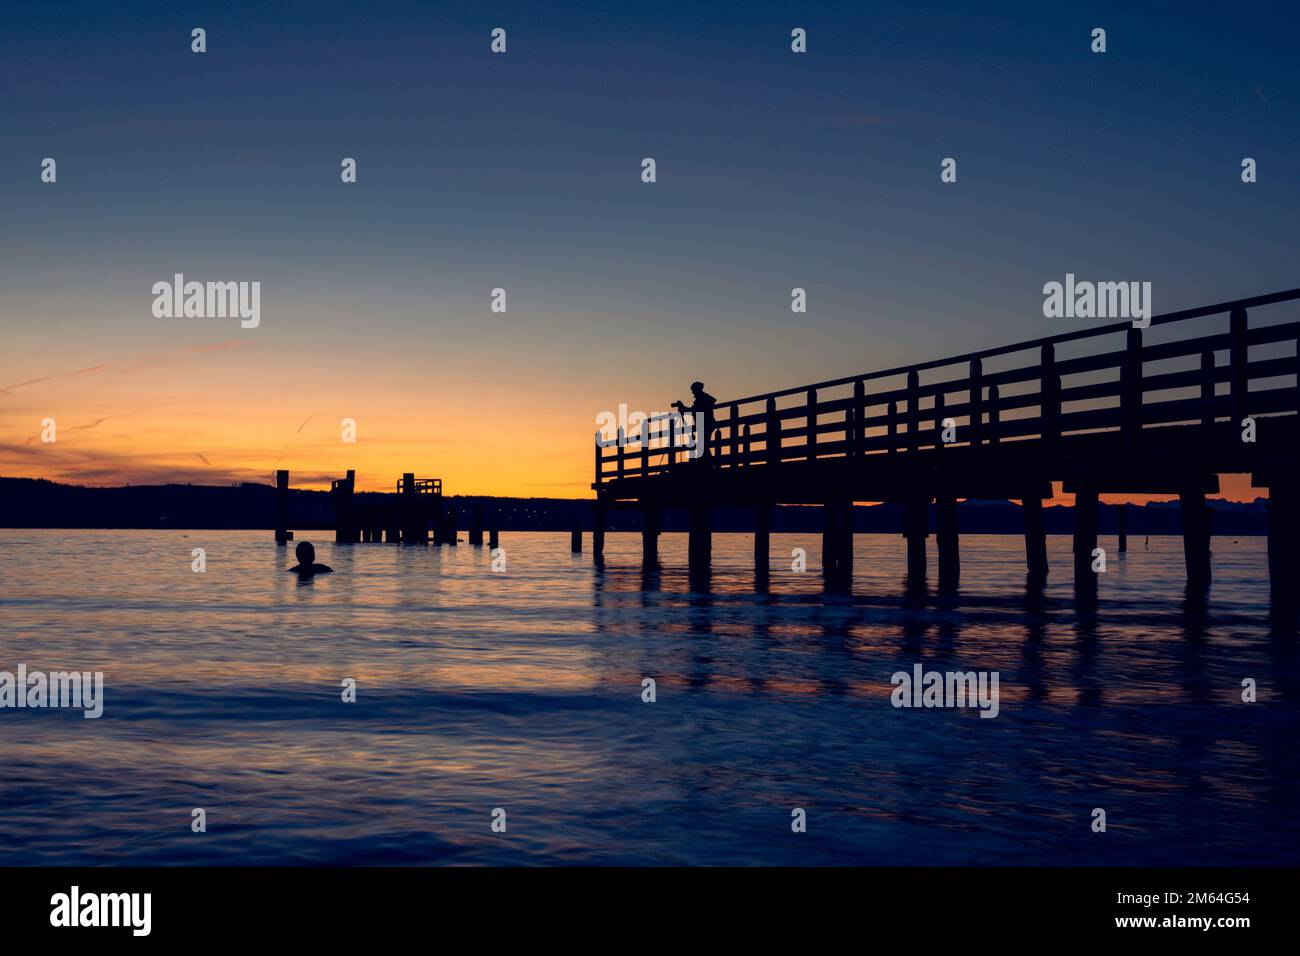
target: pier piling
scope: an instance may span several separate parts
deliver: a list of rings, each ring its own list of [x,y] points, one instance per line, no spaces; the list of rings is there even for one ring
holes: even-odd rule
[[[927,546],[929,515],[929,499],[921,496],[910,496],[903,501],[903,534],[907,542],[907,581],[914,586],[924,583],[927,576]]]
[[[1267,554],[1269,567],[1271,600],[1275,607],[1294,609],[1300,600],[1297,590],[1300,585],[1300,482],[1275,483],[1269,487],[1269,497],[1266,505],[1268,529]]]
[[[822,561],[824,574],[829,585],[842,586],[851,582],[853,565],[853,502],[837,499],[824,503],[823,510]]]
[[[696,500],[689,504],[688,557],[689,570],[692,574],[707,573],[711,565],[711,509],[707,503]]]
[[[602,503],[598,503],[594,513],[592,540],[593,559],[598,564],[603,563],[607,512],[607,507]]]
[[[1042,501],[1037,492],[1022,498],[1027,569],[1029,577],[1033,580],[1040,581],[1047,577],[1049,570],[1047,554],[1045,524]]]
[[[1185,563],[1188,584],[1195,587],[1209,586],[1211,580],[1211,521],[1211,512],[1206,503],[1204,492],[1197,490],[1184,490],[1180,495],[1180,508],[1182,519]]]
[[[772,504],[763,502],[754,506],[754,521],[755,525],[754,540],[754,566],[756,580],[762,584],[768,580],[770,573],[770,534],[772,510]]]
[[[939,589],[948,592],[956,590],[960,576],[958,505],[956,498],[951,496],[944,496],[936,499],[936,536],[938,555]]]
[[[653,564],[658,561],[658,540],[661,532],[662,516],[662,510],[658,504],[650,501],[643,501],[641,505],[642,519],[642,530],[643,564]]]
[[[484,517],[483,506],[481,502],[476,502],[473,507],[469,535],[469,543],[473,546],[477,546],[481,547],[483,543]]]
[[[275,540],[278,545],[285,545],[290,538],[287,531],[288,511],[288,470],[276,470],[276,501]]]
[[[1097,574],[1092,570],[1093,552],[1097,547],[1098,533],[1098,493],[1095,488],[1081,487],[1075,491],[1074,515],[1075,526],[1073,552],[1074,562],[1074,579],[1076,588],[1094,588],[1097,583]]]

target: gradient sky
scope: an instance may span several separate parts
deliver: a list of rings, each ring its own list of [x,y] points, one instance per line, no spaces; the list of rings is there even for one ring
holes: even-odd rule
[[[1084,320],[1043,319],[1041,285],[1065,276],[1152,281],[1157,313],[1300,285],[1300,93],[1294,8],[1089,3],[1041,6],[890,3],[597,4],[221,3],[7,3],[0,15],[0,473],[84,483],[267,481],[278,466],[306,487],[355,467],[362,487],[388,488],[403,470],[444,478],[449,494],[589,495],[594,417],[605,408],[663,409],[699,377],[720,400],[1071,330]],[[234,319],[154,319],[151,286],[179,271],[191,279],[262,281],[262,326],[244,331]],[[33,440],[47,415],[60,425],[55,446]],[[790,313],[791,287],[808,289],[809,314]],[[958,184],[940,184],[939,161],[958,158]],[[1240,183],[1241,157],[1259,161],[1259,183]],[[359,183],[339,182],[342,157],[358,159]],[[808,29],[808,54],[789,52],[793,26]],[[1109,53],[1089,52],[1092,27],[1107,28]],[[510,52],[491,55],[489,32],[506,28]],[[58,184],[38,181],[43,157],[58,160]],[[491,314],[488,294],[507,288],[509,313]],[[358,421],[358,444],[341,444],[339,420]],[[643,156],[658,160],[658,183],[639,182]],[[190,53],[192,27],[207,28],[208,53]]]

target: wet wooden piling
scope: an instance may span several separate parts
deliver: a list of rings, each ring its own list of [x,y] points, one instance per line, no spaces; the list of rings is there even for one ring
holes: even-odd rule
[[[765,583],[768,579],[770,574],[770,540],[772,507],[770,503],[762,502],[754,506],[754,567],[756,580],[761,584]]]
[[[469,535],[469,545],[482,547],[483,543],[484,523],[484,512],[482,502],[476,502],[473,507]]]
[[[1183,530],[1184,554],[1188,585],[1196,587],[1205,587],[1211,583],[1211,512],[1206,502],[1204,493],[1198,490],[1183,490],[1179,496]]]
[[[1080,487],[1075,492],[1074,516],[1075,526],[1073,547],[1074,569],[1074,579],[1076,588],[1095,588],[1097,584],[1097,573],[1092,570],[1094,559],[1093,553],[1098,545],[1098,507],[1099,497],[1096,488]]]
[[[593,516],[592,547],[593,559],[598,564],[602,563],[604,559],[605,535],[606,531],[607,509],[604,505],[598,503]]]
[[[288,518],[288,484],[289,474],[288,470],[276,470],[276,503],[275,526],[275,540],[278,545],[285,545],[290,538],[287,528]]]
[[[823,509],[822,561],[824,575],[828,583],[837,586],[846,585],[852,581],[853,565],[853,502],[838,499],[824,503]]]
[[[658,543],[662,525],[662,509],[657,503],[649,501],[643,501],[641,505],[643,563],[652,565],[658,561],[659,557]]]
[[[335,543],[356,543],[359,535],[354,502],[356,474],[354,470],[348,470],[344,479],[334,482],[331,489],[331,501],[335,514]]]
[[[1040,581],[1046,578],[1049,572],[1047,553],[1045,523],[1042,500],[1036,492],[1022,499],[1027,571],[1032,580]]]
[[[707,503],[695,500],[688,507],[689,520],[688,531],[688,562],[691,573],[696,574],[708,571],[711,565],[712,542],[711,509]]]
[[[929,499],[921,496],[910,496],[903,501],[903,532],[907,545],[906,577],[910,585],[915,586],[923,583],[927,577],[927,548],[926,541],[929,535]]]
[[[938,563],[939,589],[946,592],[957,590],[960,576],[959,532],[958,515],[958,503],[955,497],[945,496],[936,499],[935,516]]]

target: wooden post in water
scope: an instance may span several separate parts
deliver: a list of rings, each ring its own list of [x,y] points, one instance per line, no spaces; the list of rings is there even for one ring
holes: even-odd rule
[[[1274,481],[1269,485],[1269,497],[1266,504],[1268,529],[1267,555],[1269,568],[1271,601],[1274,611],[1285,611],[1293,613],[1300,600],[1300,500],[1300,481],[1293,479],[1282,483]]]
[[[1045,520],[1042,501],[1036,491],[1022,499],[1028,576],[1035,581],[1042,581],[1049,573],[1046,544]]]
[[[661,508],[656,502],[646,499],[641,500],[642,528],[643,564],[653,564],[658,561],[658,541],[661,529]]]
[[[400,524],[403,543],[414,545],[428,543],[428,516],[420,508],[416,490],[414,473],[403,473],[400,508],[402,513]]]
[[[288,483],[289,471],[281,469],[276,471],[276,499],[275,540],[278,545],[285,546],[289,538],[287,530],[288,512]]]
[[[771,502],[763,501],[754,506],[755,531],[754,536],[754,559],[755,577],[760,586],[764,586],[770,575],[770,535],[772,508]]]
[[[592,544],[593,557],[596,564],[603,564],[607,513],[608,509],[604,502],[598,501],[594,512],[593,521]]]
[[[335,513],[336,535],[336,543],[355,543],[358,539],[358,530],[354,506],[355,470],[348,470],[344,479],[332,496],[332,502]]]
[[[494,550],[499,547],[499,537],[498,518],[494,513],[489,526],[488,539],[488,545],[489,549]]]
[[[472,546],[483,546],[484,514],[483,506],[481,501],[477,501],[474,505],[472,511],[471,525],[469,535],[469,542]]]
[[[444,529],[445,543],[453,547],[458,545],[458,516],[456,508],[452,505],[447,505],[444,517]]]
[[[1124,503],[1118,506],[1117,511],[1117,523],[1118,553],[1127,553],[1127,526],[1128,504]]]
[[[688,542],[688,564],[691,575],[709,574],[711,566],[711,510],[707,502],[697,499],[688,505],[689,519]]]
[[[828,585],[836,588],[848,586],[852,581],[853,559],[853,504],[851,500],[835,499],[823,504],[823,529],[822,554],[823,572]]]
[[[956,591],[960,575],[958,503],[954,496],[946,495],[936,498],[936,534],[938,553],[939,591]]]
[[[580,524],[575,524],[571,531],[571,553],[582,553],[582,530]]]
[[[928,537],[929,511],[929,498],[914,494],[903,501],[903,534],[907,542],[907,577],[909,586],[915,587],[923,584],[927,576],[927,564],[926,541]]]
[[[1180,509],[1182,518],[1185,561],[1188,585],[1199,588],[1208,586],[1211,581],[1211,556],[1210,552],[1211,536],[1211,512],[1206,503],[1204,492],[1199,489],[1187,489],[1180,493]]]
[[[1073,553],[1074,561],[1074,578],[1076,589],[1091,589],[1097,586],[1097,573],[1092,570],[1093,552],[1097,547],[1098,531],[1098,493],[1096,489],[1087,486],[1076,489],[1074,511],[1075,527]]]

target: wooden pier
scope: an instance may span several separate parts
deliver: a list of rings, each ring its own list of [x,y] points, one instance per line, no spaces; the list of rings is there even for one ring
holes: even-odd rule
[[[344,478],[332,481],[330,497],[335,519],[335,542],[340,544],[371,543],[456,545],[458,541],[458,516],[454,507],[443,495],[441,478],[416,478],[415,473],[406,473],[396,482],[393,492],[356,492],[355,470],[348,470]],[[275,539],[281,545],[293,539],[293,532],[287,529],[289,474],[285,469],[276,472],[277,493]],[[469,542],[482,546],[485,520],[482,504],[477,502],[472,510]],[[489,526],[489,547],[498,547],[499,533],[494,516]]]
[[[1249,473],[1255,486],[1269,489],[1269,568],[1275,598],[1300,592],[1300,388],[1297,349],[1300,288],[1153,317],[1145,330],[1118,322],[964,355],[717,403],[699,455],[690,415],[657,414],[616,439],[596,433],[595,458],[596,528],[609,508],[638,508],[644,514],[644,558],[655,560],[660,517],[665,507],[688,508],[691,570],[708,571],[711,507],[745,505],[754,509],[756,579],[769,574],[770,514],[776,504],[820,505],[824,513],[823,570],[829,583],[849,583],[853,564],[853,502],[881,501],[901,504],[909,582],[925,582],[933,505],[940,590],[955,588],[960,576],[959,498],[1004,498],[1022,501],[1028,578],[1041,581],[1049,572],[1042,506],[1057,481],[1076,499],[1072,574],[1081,593],[1095,590],[1098,500],[1100,494],[1176,494],[1183,518],[1185,563],[1189,585],[1206,586],[1211,579],[1211,514],[1204,498],[1218,491],[1220,474]],[[603,559],[603,541],[593,535],[594,557]]]

